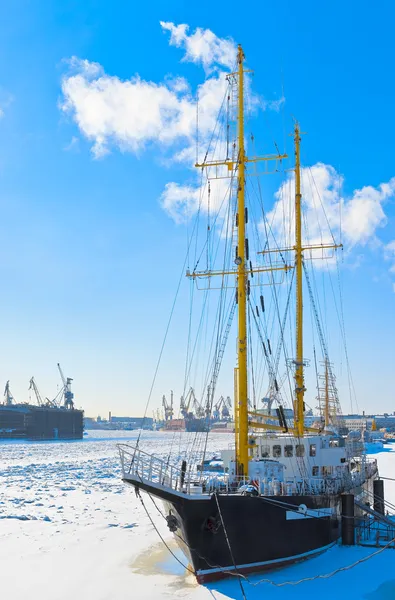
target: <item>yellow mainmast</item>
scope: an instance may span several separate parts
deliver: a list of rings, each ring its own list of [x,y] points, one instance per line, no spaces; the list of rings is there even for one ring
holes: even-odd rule
[[[294,410],[296,435],[303,438],[304,432],[304,394],[305,390],[304,381],[303,337],[303,257],[302,234],[301,203],[302,198],[300,180],[300,132],[299,125],[296,121],[294,129],[295,159],[295,244],[294,248],[295,252],[296,286],[296,348],[295,371],[295,403]]]
[[[245,152],[244,135],[244,65],[245,55],[240,44],[237,55],[238,70],[228,76],[237,78],[238,88],[238,114],[237,118],[238,126],[237,132],[238,154],[235,160],[230,159],[222,160],[206,160],[202,163],[195,164],[199,168],[214,169],[214,178],[222,178],[222,175],[218,175],[218,167],[226,166],[231,177],[237,171],[237,216],[238,232],[237,241],[238,255],[235,260],[237,268],[227,271],[221,271],[187,272],[187,276],[193,279],[208,278],[216,276],[235,275],[237,279],[238,324],[237,351],[238,366],[235,370],[235,404],[236,458],[238,474],[248,475],[249,448],[248,439],[249,416],[248,407],[247,310],[248,276],[256,273],[272,271],[287,271],[293,268],[287,265],[268,268],[247,266],[246,251],[246,221],[245,198],[245,180],[246,164],[251,163],[274,161],[277,163],[288,156],[286,154],[271,155],[248,158]],[[267,170],[263,174],[267,174],[271,171]]]
[[[247,301],[246,297],[247,291],[247,279],[245,253],[245,165],[244,130],[244,78],[243,63],[245,57],[241,45],[238,45],[238,158],[238,186],[237,201],[238,223],[238,255],[236,259],[238,267],[237,278],[238,322],[238,340],[237,347],[238,369],[238,439],[237,446],[239,455],[238,460],[242,473],[248,474],[248,399],[247,352],[247,328],[246,321]]]

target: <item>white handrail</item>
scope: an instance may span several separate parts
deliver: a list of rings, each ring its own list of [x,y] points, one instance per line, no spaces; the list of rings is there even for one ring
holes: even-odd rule
[[[122,472],[124,477],[130,476],[142,482],[153,483],[157,485],[190,494],[195,490],[204,495],[210,495],[217,490],[223,493],[231,493],[237,491],[242,486],[250,483],[252,479],[245,477],[229,478],[225,473],[219,474],[211,473],[202,478],[202,473],[190,468],[184,472],[177,466],[129,445],[119,444]],[[374,458],[361,463],[358,471],[344,473],[342,477],[312,478],[304,478],[288,477],[283,481],[274,486],[273,482],[268,484],[267,480],[256,480],[255,485],[259,493],[287,496],[313,494],[338,493],[349,490],[362,484],[377,472],[377,462]]]

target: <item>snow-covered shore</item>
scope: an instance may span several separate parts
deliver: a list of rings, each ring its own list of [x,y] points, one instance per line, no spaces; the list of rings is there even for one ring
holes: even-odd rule
[[[136,433],[90,431],[88,436],[80,442],[27,443],[17,442],[0,442],[0,595],[8,600],[81,600],[108,600],[182,598],[197,600],[208,598],[227,599],[242,599],[239,583],[232,579],[208,586],[198,586],[193,579],[167,551],[158,537],[133,490],[121,482],[117,442],[136,440]],[[268,574],[251,577],[251,583],[243,584],[247,600],[262,598],[305,598],[313,595],[321,599],[332,598],[341,592],[353,599],[377,600],[395,598],[395,550],[386,550],[369,561],[327,579],[317,579],[296,585],[279,587],[266,583],[254,586],[263,576],[277,583],[321,575],[350,564],[374,552],[374,548],[347,548],[336,546],[323,555],[300,564]],[[147,433],[143,441],[153,451],[162,455],[173,441],[173,433]],[[393,477],[395,470],[395,445],[375,454],[383,477]],[[160,531],[176,554],[185,562],[162,520],[151,505],[153,517]],[[213,437],[210,449],[226,448],[230,440],[229,435],[220,433]],[[386,499],[395,504],[395,482],[385,481]]]

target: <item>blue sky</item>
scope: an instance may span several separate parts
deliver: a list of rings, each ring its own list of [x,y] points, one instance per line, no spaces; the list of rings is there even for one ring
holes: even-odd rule
[[[395,177],[394,120],[395,81],[393,76],[395,7],[385,0],[376,11],[369,2],[251,4],[240,13],[237,2],[219,6],[178,1],[141,3],[93,1],[36,3],[18,0],[0,5],[0,193],[2,248],[0,264],[2,282],[1,317],[0,381],[10,380],[15,399],[26,400],[29,377],[34,375],[43,394],[51,396],[58,386],[57,361],[75,381],[76,400],[89,414],[122,413],[142,414],[185,252],[186,225],[175,221],[179,207],[175,193],[189,193],[195,184],[188,157],[194,132],[192,102],[196,87],[226,68],[233,41],[242,43],[250,66],[254,70],[253,89],[265,101],[254,126],[262,152],[273,152],[273,136],[290,154],[292,140],[283,134],[291,130],[294,115],[308,134],[303,141],[303,164],[310,167],[320,162],[334,169],[328,173],[336,180],[341,176],[345,203],[362,198],[349,213],[348,240],[350,247],[344,274],[344,302],[349,355],[360,409],[395,410],[392,376],[395,329],[394,309],[395,211],[391,180]],[[169,342],[173,357],[159,375],[154,405],[181,375],[182,344],[175,334]],[[197,27],[213,33],[205,50],[192,45]],[[264,184],[269,210],[279,180]],[[208,103],[220,97],[219,86],[205,86]],[[160,22],[189,25],[189,29],[162,28]],[[200,127],[209,129],[213,113],[208,109]],[[177,119],[158,117],[158,111],[177,112]],[[167,211],[163,209],[163,193],[167,189]],[[171,182],[183,188],[165,188]]]

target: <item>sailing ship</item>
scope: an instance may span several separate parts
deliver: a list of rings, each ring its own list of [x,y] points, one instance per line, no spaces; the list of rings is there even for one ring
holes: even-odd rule
[[[210,289],[215,278],[221,282],[220,289],[236,291],[233,309],[237,315],[237,363],[234,373],[234,400],[235,422],[234,447],[220,453],[225,466],[223,473],[204,473],[207,454],[197,459],[199,469],[185,458],[176,464],[145,452],[138,446],[120,445],[120,451],[124,482],[164,502],[167,525],[188,559],[199,583],[223,577],[276,568],[314,556],[331,547],[341,536],[341,503],[343,494],[353,494],[357,499],[372,491],[374,479],[378,478],[377,462],[366,457],[361,444],[340,435],[336,421],[339,404],[334,375],[322,329],[319,333],[325,369],[324,383],[320,397],[322,419],[310,428],[305,423],[306,402],[305,371],[308,361],[304,358],[303,297],[306,260],[316,252],[336,251],[339,245],[330,243],[307,244],[303,232],[300,148],[301,136],[300,125],[295,121],[293,135],[295,162],[292,175],[295,185],[292,234],[295,242],[288,248],[270,247],[267,239],[260,254],[266,263],[253,266],[246,231],[249,217],[246,202],[246,179],[249,165],[279,164],[288,156],[279,153],[263,157],[247,156],[244,123],[246,74],[244,50],[238,45],[236,71],[228,76],[231,84],[237,88],[236,142],[226,160],[206,160],[196,165],[203,170],[213,170],[222,175],[224,168],[234,180],[235,199],[234,224],[236,243],[231,267],[217,271],[208,268],[203,271],[192,270],[186,273],[193,282],[208,280]],[[258,331],[254,344],[260,343],[268,364],[267,371],[272,396],[268,404],[280,398],[281,383],[277,377],[278,355],[274,358],[258,318],[265,310],[263,297],[251,308],[252,286],[259,286],[260,277],[267,275],[272,285],[277,271],[293,275],[295,294],[294,298],[295,314],[290,324],[295,324],[295,358],[287,359],[287,369],[294,381],[292,392],[293,418],[287,418],[283,405],[263,411],[250,403],[252,371],[250,328],[255,319]],[[223,346],[219,344],[209,390],[213,396]],[[222,334],[225,338],[230,328],[222,322]],[[284,323],[279,323],[279,332],[284,333]],[[275,252],[281,261],[271,260]],[[282,259],[286,256],[292,256],[290,262]]]

